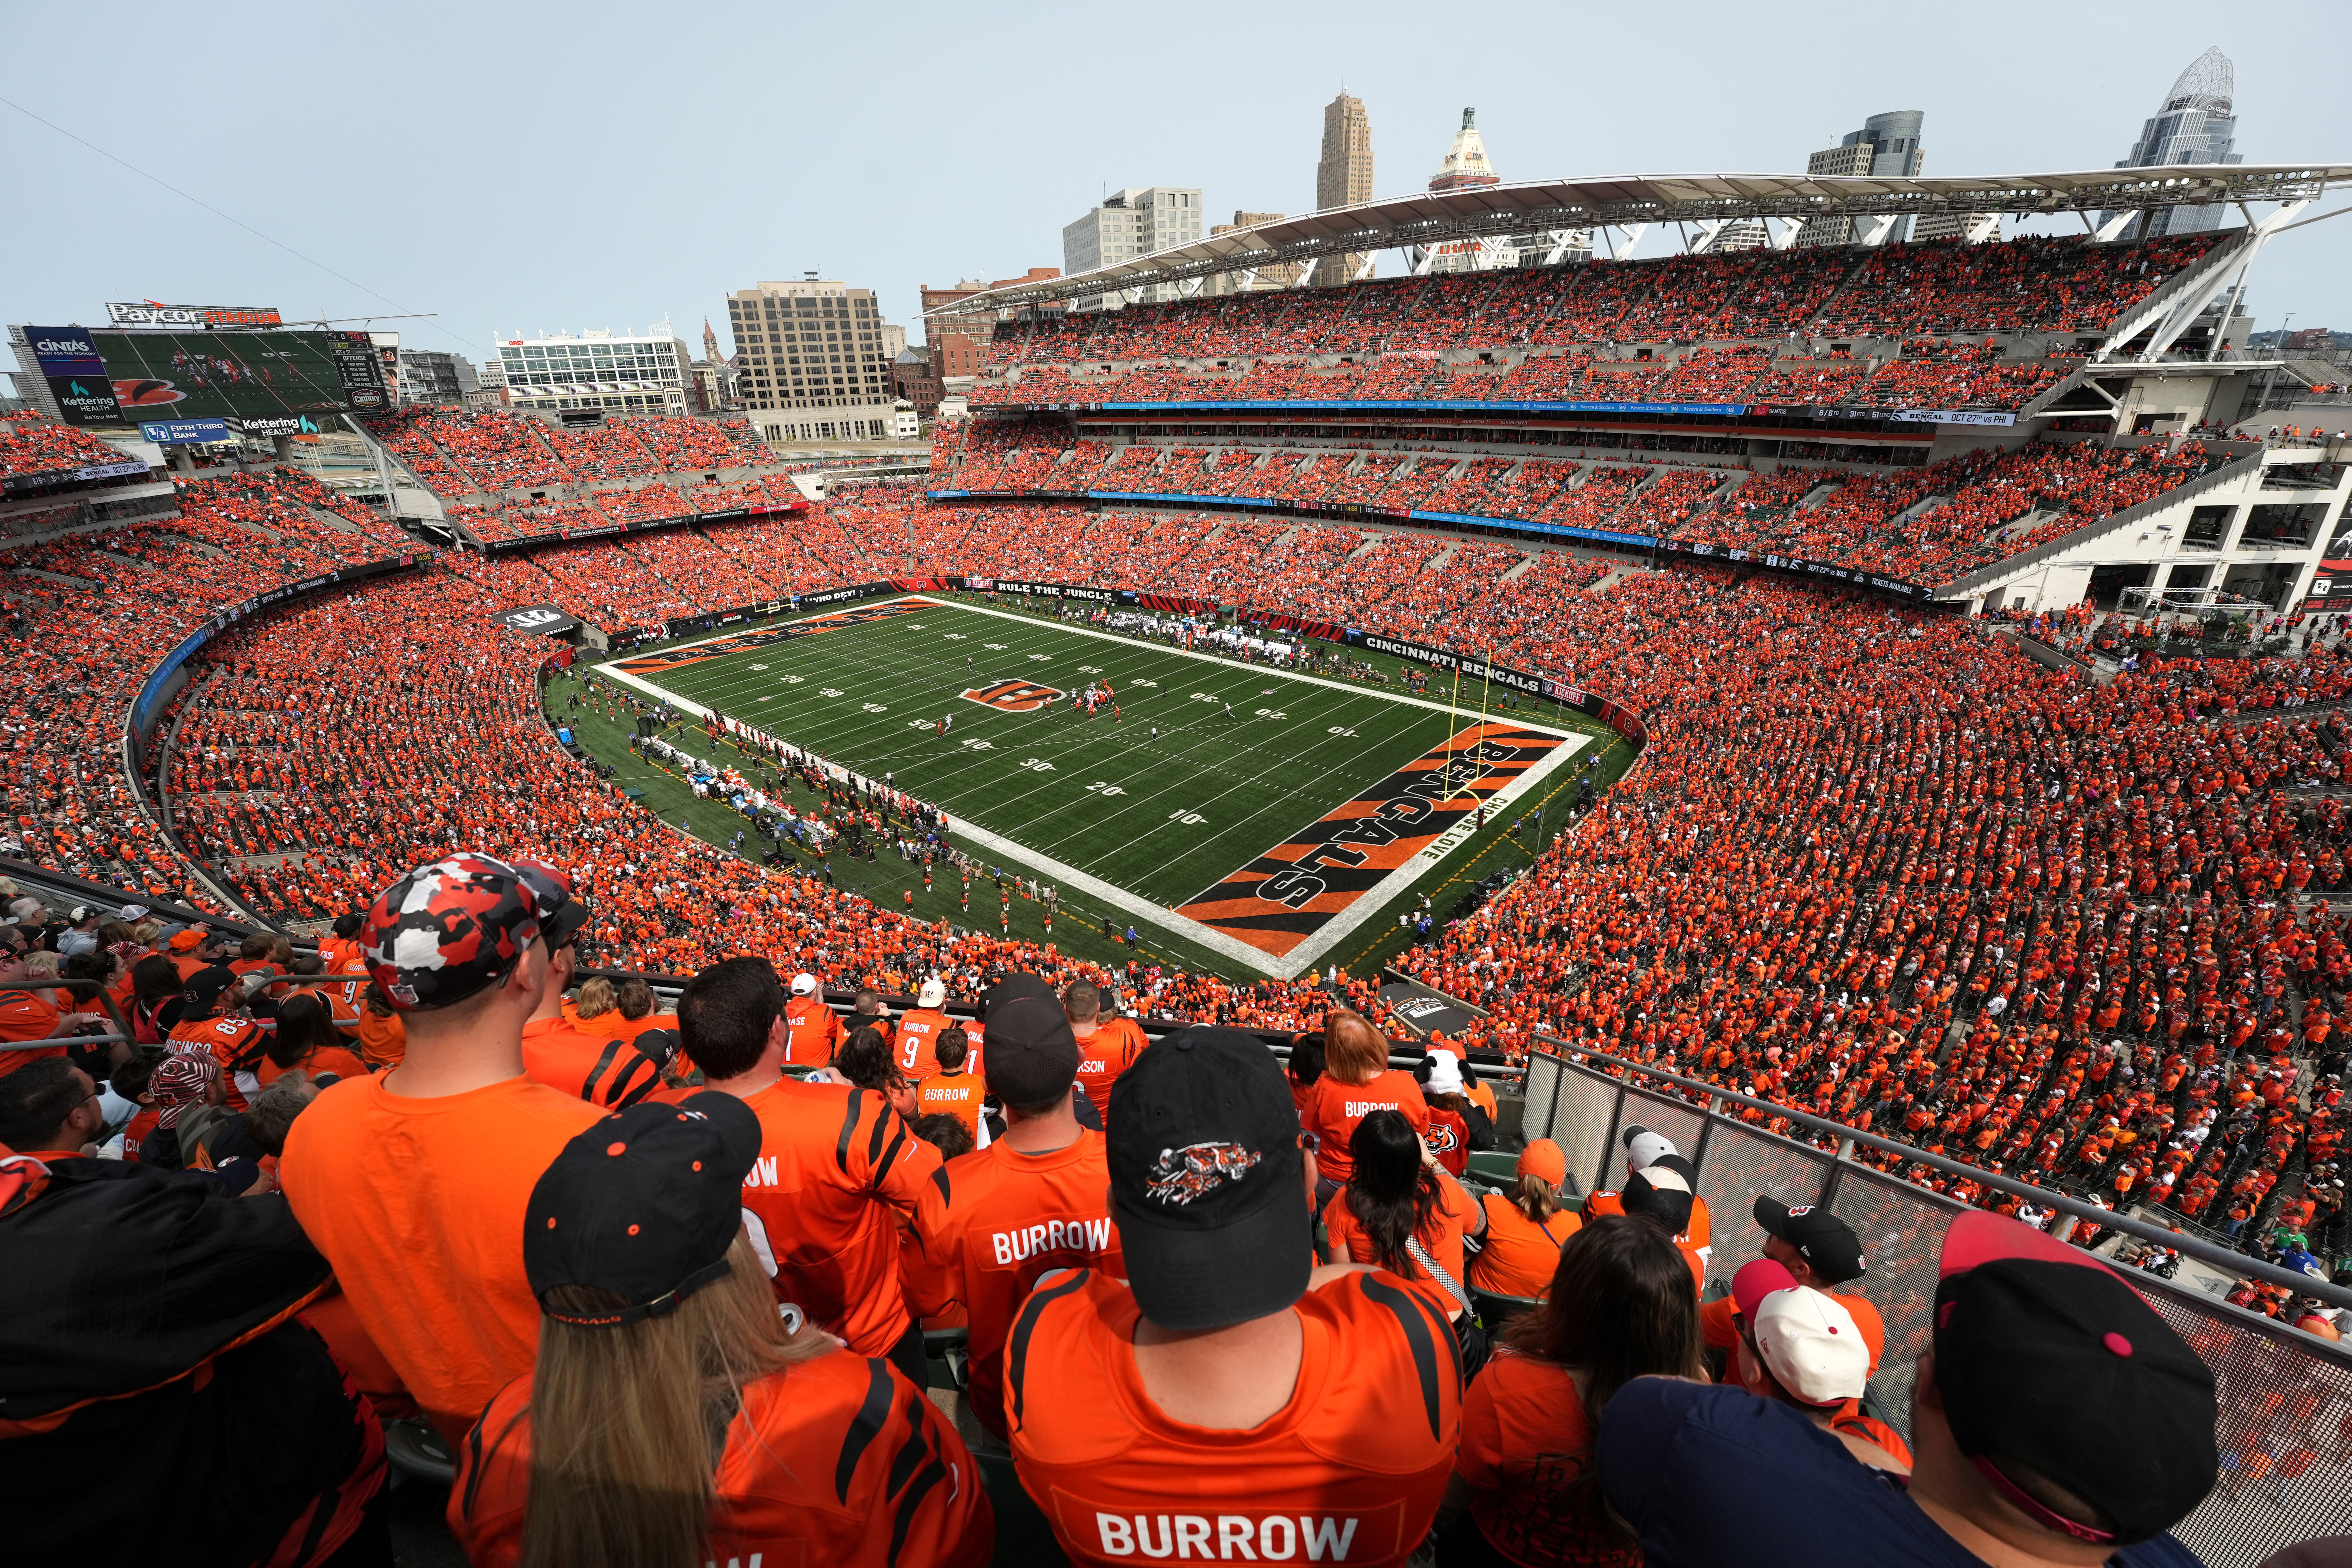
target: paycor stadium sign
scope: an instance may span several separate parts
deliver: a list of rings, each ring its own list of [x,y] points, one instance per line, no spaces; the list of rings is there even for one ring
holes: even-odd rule
[[[277,308],[173,305],[152,300],[107,303],[110,324],[118,327],[159,328],[275,327],[284,324]]]

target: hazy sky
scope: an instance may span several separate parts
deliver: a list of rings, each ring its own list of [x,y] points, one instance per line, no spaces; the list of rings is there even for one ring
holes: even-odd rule
[[[725,334],[724,291],[813,269],[879,291],[887,318],[914,326],[918,286],[1061,265],[1060,228],[1118,185],[1199,185],[1209,215],[1310,208],[1323,106],[1342,86],[1368,101],[1382,196],[1423,187],[1468,104],[1505,180],[1627,173],[1790,171],[1880,110],[1922,109],[1930,174],[2103,169],[2122,156],[2180,68],[2211,43],[2233,58],[2244,161],[2352,161],[2352,125],[2329,73],[2352,45],[2352,5],[2283,3],[2242,15],[2203,5],[1928,6],[1411,5],[1369,0],[1293,8],[1200,4],[1139,10],[980,5],[530,5],[419,0],[378,6],[0,5],[1,95],[221,210],[232,224],[0,104],[0,205],[16,237],[0,266],[0,311],[12,322],[102,321],[107,299],[274,307],[315,317],[435,310],[436,321],[401,323],[406,343],[489,357],[495,333],[673,323],[697,347],[706,314]],[[2284,236],[2258,262],[2249,295],[2261,326],[2352,326],[2352,218]]]

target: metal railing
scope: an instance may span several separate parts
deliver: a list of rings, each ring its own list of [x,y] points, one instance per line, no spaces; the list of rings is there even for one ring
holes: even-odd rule
[[[1855,1147],[1874,1149],[2210,1261],[2236,1276],[2263,1279],[2338,1305],[2352,1305],[2352,1293],[2253,1259],[2207,1240],[1799,1111],[1650,1067],[1546,1040],[1528,1064],[1525,1135],[1559,1142],[1571,1175],[1590,1186],[1617,1174],[1622,1129],[1639,1123],[1666,1137],[1698,1167],[1698,1193],[1714,1214],[1720,1268],[1742,1252],[1754,1195],[1834,1209],[1861,1237],[1869,1269],[1842,1289],[1868,1298],[1885,1321],[1887,1340],[1873,1391],[1897,1427],[1908,1431],[1915,1363],[1930,1340],[1942,1234],[1963,1203],[1853,1159]],[[2278,1548],[2337,1528],[2352,1515],[2352,1456],[2334,1436],[2352,1410],[2352,1351],[2156,1275],[2126,1272],[2141,1294],[2196,1350],[2217,1379],[2221,1480],[2175,1532],[2213,1568],[2252,1568]],[[1758,1112],[1836,1142],[1824,1149],[1712,1109],[1709,1101]]]

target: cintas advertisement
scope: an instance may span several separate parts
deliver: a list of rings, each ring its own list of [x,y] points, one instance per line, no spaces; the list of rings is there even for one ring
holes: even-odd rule
[[[26,350],[29,351],[62,422],[78,426],[120,424],[124,419],[103,359],[93,335],[80,327],[27,326],[19,329]]]

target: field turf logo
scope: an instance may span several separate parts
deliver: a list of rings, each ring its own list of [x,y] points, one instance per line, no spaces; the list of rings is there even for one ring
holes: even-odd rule
[[[1058,689],[1021,680],[1005,680],[963,690],[961,695],[967,700],[1003,712],[1032,712],[1045,708],[1065,693]]]

